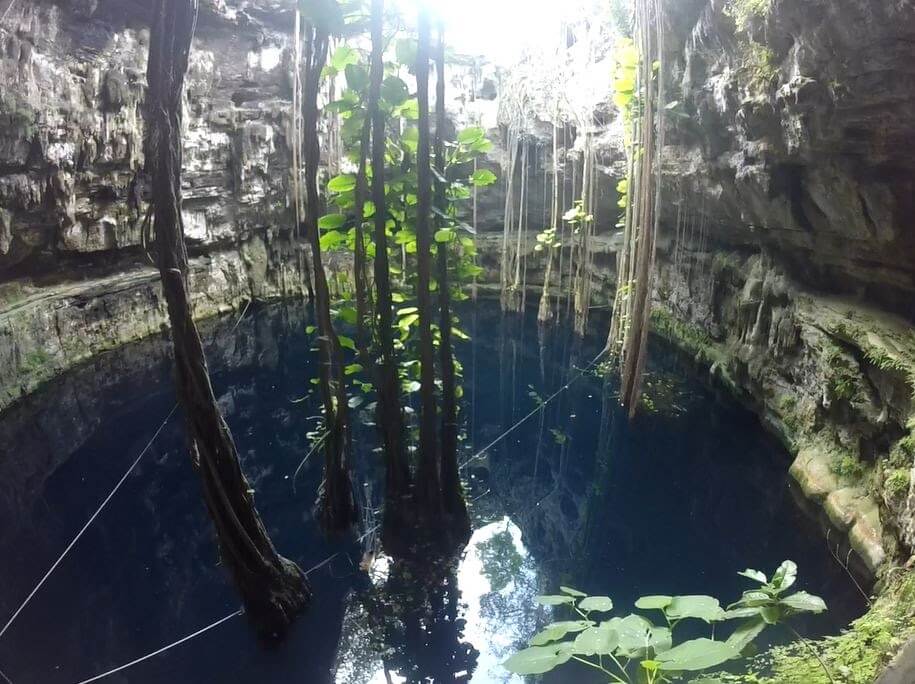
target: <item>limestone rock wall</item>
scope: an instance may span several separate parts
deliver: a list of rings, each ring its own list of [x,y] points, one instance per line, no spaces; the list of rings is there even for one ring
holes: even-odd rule
[[[690,0],[672,5],[665,46],[669,77],[660,262],[655,329],[695,353],[733,393],[754,408],[797,456],[791,470],[807,495],[820,503],[872,571],[888,560],[907,560],[915,545],[912,487],[915,371],[915,234],[911,228],[915,193],[915,131],[909,123],[915,110],[915,3],[854,0],[775,0],[749,3],[742,0]]]

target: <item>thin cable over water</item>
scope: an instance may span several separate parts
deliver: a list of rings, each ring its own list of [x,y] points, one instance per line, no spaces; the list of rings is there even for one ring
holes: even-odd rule
[[[117,492],[142,458],[151,447],[177,408],[176,403],[149,441],[121,478],[92,515],[33,589],[15,612],[9,619],[0,631],[0,639],[2,637],[57,567],[63,560]]]
[[[233,618],[243,614],[243,609],[239,609],[218,620],[157,650],[117,667],[87,679],[79,681],[78,684],[88,684],[99,680],[124,670],[167,651],[212,629]]]
[[[508,436],[524,423],[544,409],[547,405],[566,390],[586,373],[607,353],[608,349],[605,348],[584,368],[580,370],[578,374],[567,382],[513,425],[480,450],[463,462],[459,467],[462,469],[479,458],[490,449]]]

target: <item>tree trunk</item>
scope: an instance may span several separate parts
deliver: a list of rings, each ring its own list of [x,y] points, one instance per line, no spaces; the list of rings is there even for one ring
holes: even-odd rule
[[[355,230],[354,271],[357,319],[356,324],[356,344],[359,355],[360,362],[366,370],[370,369],[371,360],[368,351],[370,341],[366,325],[371,307],[370,292],[367,280],[366,251],[364,237],[364,209],[367,192],[366,171],[371,125],[370,119],[367,115],[363,128],[360,144],[360,153],[355,196]]]
[[[429,99],[430,22],[428,11],[424,7],[419,11],[417,55],[415,71],[417,83],[417,97],[419,109],[417,163],[418,196],[416,225],[417,243],[417,306],[419,314],[421,406],[419,447],[420,451],[415,491],[418,502],[428,515],[435,516],[441,512],[441,478],[436,429],[436,419],[434,352],[431,324],[433,311],[430,292],[431,270],[431,201],[432,197],[430,155]]]
[[[319,504],[322,523],[330,533],[348,530],[357,517],[347,457],[350,451],[346,386],[344,376],[342,350],[332,322],[328,284],[323,266],[318,227],[321,205],[317,187],[317,176],[320,154],[317,126],[318,118],[317,100],[321,73],[326,61],[329,38],[325,29],[316,25],[309,29],[309,49],[306,55],[306,76],[303,96],[304,168],[306,198],[305,231],[311,246],[315,286],[314,306],[318,332],[320,356],[319,383],[323,401],[326,432],[324,481]]]
[[[371,15],[372,53],[368,109],[372,124],[372,195],[375,206],[374,225],[375,248],[374,275],[376,294],[376,334],[381,360],[377,368],[377,422],[382,434],[386,467],[385,492],[385,530],[399,518],[391,508],[399,508],[409,490],[410,479],[403,439],[404,425],[400,401],[399,384],[393,345],[393,316],[386,223],[387,219],[385,191],[385,147],[386,141],[385,116],[379,105],[380,91],[384,73],[383,56],[384,44],[383,27],[384,0],[372,0]]]
[[[301,568],[277,553],[255,508],[251,489],[241,469],[231,433],[219,410],[210,381],[201,338],[193,320],[187,285],[188,263],[181,212],[181,99],[197,12],[197,0],[157,0],[151,32],[148,71],[146,164],[151,176],[158,267],[167,304],[176,364],[176,388],[179,401],[184,410],[193,459],[202,480],[205,503],[215,526],[222,562],[229,570],[242,597],[249,618],[262,635],[273,637],[282,635],[297,613],[303,609],[312,594]]]
[[[466,533],[465,541],[469,538],[470,526],[462,491],[457,460],[457,417],[455,367],[453,355],[451,330],[452,326],[448,266],[448,242],[442,242],[437,244],[439,306],[440,310],[440,361],[442,381],[441,458],[441,471],[443,504],[450,518],[448,522],[453,533],[462,536]],[[445,101],[444,34],[443,25],[438,23],[438,42],[436,54],[436,110],[435,155],[438,178],[436,185],[436,204],[439,211],[444,211],[446,204],[445,171],[444,134],[446,123]]]

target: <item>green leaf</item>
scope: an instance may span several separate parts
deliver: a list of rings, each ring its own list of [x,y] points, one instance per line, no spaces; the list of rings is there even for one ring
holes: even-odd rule
[[[710,622],[723,619],[724,611],[721,607],[718,600],[710,596],[698,595],[675,596],[665,611],[669,618],[674,619],[695,618]]]
[[[384,79],[381,88],[381,96],[383,100],[392,106],[398,106],[404,103],[409,97],[409,90],[405,82],[396,76],[389,76]]]
[[[558,645],[548,646],[531,647],[518,652],[505,661],[502,666],[509,671],[521,675],[529,675],[545,673],[570,660],[572,653],[568,651],[560,651]]]
[[[344,371],[347,376],[356,374],[363,370],[363,365],[356,363],[346,365]]]
[[[644,651],[648,647],[650,633],[653,625],[640,615],[632,614],[623,618],[615,617],[601,624],[617,633],[618,637],[619,648],[622,654],[627,657],[633,657]]]
[[[578,634],[573,643],[572,650],[574,654],[591,656],[611,654],[616,648],[618,644],[618,637],[617,633],[608,627],[602,625],[595,627],[590,627]]]
[[[748,569],[738,573],[738,575],[743,576],[758,582],[762,584],[767,584],[768,580],[766,575],[760,571],[748,568]]]
[[[441,229],[436,232],[434,236],[434,240],[439,243],[445,243],[449,242],[453,240],[455,236],[455,232],[450,229]]]
[[[639,598],[635,603],[635,607],[636,607],[642,610],[664,610],[670,605],[673,600],[673,597],[664,595],[650,595]]]
[[[604,612],[608,612],[612,610],[613,606],[612,600],[608,597],[604,596],[590,596],[584,599],[577,605],[580,609],[586,612],[593,611]]]
[[[341,307],[337,312],[337,316],[346,323],[351,324],[355,324],[357,320],[357,312],[355,308],[351,307]]]
[[[470,145],[484,138],[485,138],[485,131],[479,127],[469,127],[460,131],[457,136],[457,142],[466,145]]]
[[[414,306],[408,307],[403,307],[397,310],[396,313],[397,316],[404,316],[417,313],[418,308]]]
[[[566,634],[580,632],[593,626],[594,622],[578,620],[580,621],[564,621],[552,623],[548,625],[540,632],[530,639],[529,643],[533,646],[541,646],[551,642],[559,640],[566,636]]]
[[[338,335],[338,339],[341,347],[352,350],[352,351],[356,351],[355,343],[352,338],[342,335]]]
[[[576,597],[581,598],[586,597],[587,594],[576,589],[566,586],[560,586],[560,591],[565,594]]]
[[[785,560],[774,573],[771,584],[780,593],[788,589],[795,583],[797,576],[797,566],[792,560]]]
[[[321,236],[319,243],[321,250],[326,251],[331,251],[338,247],[346,241],[346,235],[338,231],[328,231]]]
[[[330,66],[338,72],[343,71],[348,65],[357,64],[359,61],[359,55],[355,50],[345,44],[343,44],[335,50],[329,61]]]
[[[498,179],[495,173],[487,169],[481,169],[471,173],[470,180],[474,186],[481,187],[488,186],[494,184]]]
[[[342,227],[346,221],[345,216],[341,214],[328,214],[319,218],[318,223],[319,229],[326,230],[333,230]]]
[[[345,72],[346,80],[348,88],[360,93],[365,91],[369,83],[369,75],[367,69],[355,63],[345,66]]]
[[[413,121],[418,120],[419,116],[419,108],[417,98],[411,98],[403,103],[398,109],[400,115],[405,119]]]
[[[305,329],[306,334],[313,334],[316,330],[316,326],[312,325],[308,325]]]
[[[823,599],[817,596],[808,593],[804,591],[801,591],[780,599],[779,604],[787,607],[799,612],[809,612],[818,613],[826,611],[827,607]]]
[[[551,606],[574,603],[574,598],[570,596],[556,595],[542,595],[535,597],[535,600],[538,604],[546,606]]]
[[[655,659],[660,662],[660,669],[666,671],[698,671],[718,666],[729,660],[736,658],[740,655],[734,648],[726,643],[705,638],[701,638],[685,642],[663,653],[657,655]]]
[[[327,187],[330,192],[339,193],[347,192],[355,190],[356,186],[356,179],[355,175],[349,174],[343,174],[333,177],[328,183]]]
[[[726,643],[738,652],[742,652],[766,627],[766,622],[760,617],[756,617],[740,623],[732,634],[728,638]]]

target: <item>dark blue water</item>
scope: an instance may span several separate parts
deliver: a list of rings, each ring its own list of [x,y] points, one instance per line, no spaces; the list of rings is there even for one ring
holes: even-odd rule
[[[267,648],[257,642],[243,617],[235,617],[203,635],[101,681],[115,682],[298,682],[517,681],[497,666],[551,617],[532,598],[567,583],[589,593],[610,595],[624,614],[640,594],[708,593],[731,602],[748,586],[735,572],[751,566],[769,572],[787,557],[799,563],[799,586],[826,598],[830,611],[796,625],[809,636],[834,633],[865,609],[862,597],[829,553],[819,524],[803,511],[787,472],[788,456],[745,411],[714,398],[671,353],[655,346],[648,381],[649,408],[630,424],[617,407],[612,386],[587,373],[536,416],[464,470],[475,532],[460,565],[430,580],[378,556],[366,574],[359,566],[375,535],[328,543],[317,530],[313,508],[322,460],[314,456],[292,477],[307,452],[318,406],[309,382],[315,368],[302,307],[278,305],[251,312],[240,324],[227,319],[205,325],[215,386],[264,518],[279,550],[309,571],[316,599],[283,644]],[[237,610],[238,601],[219,563],[196,475],[187,457],[180,414],[166,426],[111,502],[0,641],[0,668],[12,681],[73,684],[156,650]],[[105,355],[0,417],[0,439],[6,453],[0,467],[0,621],[5,622],[148,442],[174,403],[166,347],[157,339]],[[467,459],[586,367],[600,348],[603,322],[587,341],[575,341],[564,324],[541,337],[531,316],[502,315],[491,302],[462,310],[462,327],[475,338],[457,349],[464,371],[462,452]],[[381,486],[375,429],[364,424],[357,429],[357,489],[366,512],[360,535],[377,525]],[[559,681],[586,681],[585,674],[568,669]]]

